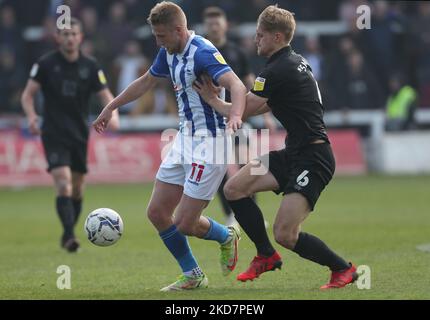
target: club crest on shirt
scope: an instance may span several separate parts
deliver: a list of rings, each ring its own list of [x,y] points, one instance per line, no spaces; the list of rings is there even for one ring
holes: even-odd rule
[[[221,54],[222,53],[217,52],[213,54],[217,61],[222,64],[227,64],[225,60]]]
[[[89,69],[87,68],[82,68],[80,69],[79,70],[79,74],[80,78],[84,80],[88,78],[89,74]]]
[[[254,83],[254,85],[253,90],[256,91],[263,91],[264,89],[266,79],[261,77],[257,77]]]

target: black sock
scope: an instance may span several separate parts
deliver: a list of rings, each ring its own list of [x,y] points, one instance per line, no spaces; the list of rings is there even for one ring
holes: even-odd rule
[[[74,224],[74,211],[72,199],[71,197],[59,196],[56,199],[56,204],[57,212],[60,218],[64,230],[63,239],[66,240],[74,237],[74,230],[73,232]]]
[[[275,252],[275,250],[270,242],[265,228],[264,219],[261,211],[252,199],[248,197],[237,200],[229,201],[229,203],[235,214],[235,217],[245,232],[254,243],[257,249],[258,254],[267,257],[273,255]]]
[[[218,189],[218,193],[221,203],[223,210],[225,216],[230,216],[232,212],[232,210],[227,199],[226,198],[223,191],[224,186],[227,180],[227,176],[225,175]]]
[[[76,225],[78,221],[81,212],[82,206],[82,199],[73,199],[72,202],[73,202],[74,214],[74,225]]]
[[[349,263],[348,263],[331,250],[323,241],[312,235],[300,231],[298,240],[293,250],[295,252],[301,257],[317,263],[321,265],[327,266],[333,271],[337,271],[346,269],[350,267]]]

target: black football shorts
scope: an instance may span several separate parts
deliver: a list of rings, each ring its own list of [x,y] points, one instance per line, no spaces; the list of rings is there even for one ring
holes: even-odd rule
[[[279,184],[279,189],[274,191],[277,194],[288,194],[297,192],[303,195],[308,201],[312,212],[321,193],[333,176],[335,169],[335,161],[331,147],[329,143],[322,143],[320,144],[311,144],[305,147],[301,148],[297,154],[291,155],[287,153],[286,149],[276,151],[272,151],[268,154],[264,155],[261,159],[264,164],[268,157],[269,169]]]
[[[49,136],[42,136],[42,141],[45,153],[45,156],[48,163],[48,172],[57,167],[66,166],[70,167],[72,172],[87,173],[87,143],[73,142],[64,142]]]

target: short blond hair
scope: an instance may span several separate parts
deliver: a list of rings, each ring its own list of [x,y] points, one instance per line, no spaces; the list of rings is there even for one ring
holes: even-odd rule
[[[177,22],[181,24],[187,25],[187,21],[186,16],[182,9],[176,4],[168,1],[164,1],[157,4],[152,8],[148,17],[147,22],[151,25],[172,25]]]
[[[285,38],[289,44],[292,39],[295,31],[296,25],[295,19],[293,13],[287,10],[280,8],[276,5],[271,5],[266,8],[263,11],[259,16],[258,20],[258,24],[266,31],[271,32],[280,32],[284,34]]]

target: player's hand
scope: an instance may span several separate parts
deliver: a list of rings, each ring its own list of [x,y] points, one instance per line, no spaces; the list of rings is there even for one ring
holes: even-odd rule
[[[34,135],[40,135],[41,133],[41,131],[39,127],[39,118],[36,116],[28,119],[28,124],[30,133]]]
[[[106,128],[107,128],[108,124],[112,117],[112,111],[107,107],[105,107],[100,114],[97,119],[93,122],[92,126],[93,126],[97,133],[103,133]]]
[[[211,78],[207,75],[205,74],[201,76],[201,80],[195,80],[193,84],[193,88],[203,99],[205,101],[208,103],[212,100],[217,98],[222,89],[221,88],[214,85]]]
[[[241,117],[237,116],[230,116],[227,125],[227,129],[232,131],[235,132],[242,127],[242,121]]]

